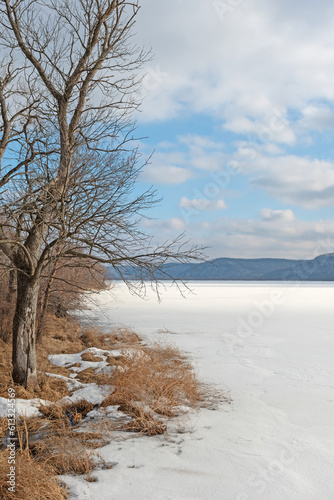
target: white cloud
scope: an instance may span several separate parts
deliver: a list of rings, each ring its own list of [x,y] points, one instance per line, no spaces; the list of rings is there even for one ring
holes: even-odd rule
[[[287,222],[284,217],[278,217],[271,220],[260,220],[235,218],[231,219],[225,217],[216,221],[190,226],[187,231],[191,235],[196,234],[196,242],[204,244],[210,243],[212,248],[209,252],[209,257],[219,257],[223,256],[247,258],[270,257],[293,258],[311,258],[317,255],[334,251],[334,221],[320,221],[316,223],[309,221],[291,220]]]
[[[159,219],[159,220],[143,218],[141,223],[144,228],[148,229],[153,230],[153,232],[158,239],[161,235],[173,238],[179,233],[184,231],[185,227],[185,222],[181,219],[175,217],[164,220]]]
[[[183,221],[181,219],[177,218],[170,218],[168,222],[169,228],[175,230],[179,231],[183,231],[185,229],[185,225]]]
[[[192,178],[192,172],[188,169],[180,167],[168,165],[161,164],[155,165],[149,165],[144,168],[142,173],[140,177],[141,180],[154,184],[166,184],[170,185],[183,183]]]
[[[295,124],[288,120],[285,112],[273,107],[269,107],[267,112],[263,113],[263,115],[252,119],[249,118],[236,111],[235,106],[227,106],[224,115],[226,121],[224,127],[225,128],[235,133],[246,134],[251,141],[256,141],[260,144],[266,145],[278,143],[291,146],[295,144],[297,138],[294,130]]]
[[[207,137],[194,134],[190,134],[177,137],[179,144],[175,144],[177,148],[185,144],[188,149],[186,156],[186,160],[189,167],[204,171],[216,171],[221,169],[226,159],[226,153],[223,152],[224,147],[223,143],[214,141]]]
[[[148,121],[160,119],[164,120],[188,112],[201,112],[210,113],[226,121],[226,127],[239,133],[258,133],[259,129],[267,126],[273,115],[273,110],[278,109],[285,113],[290,108],[302,110],[312,101],[320,99],[334,100],[334,60],[332,26],[334,4],[328,0],[320,0],[316,3],[299,0],[258,0],[238,2],[223,19],[217,14],[212,1],[194,0],[175,1],[172,7],[163,0],[147,0],[143,3],[137,27],[138,41],[153,49],[156,58],[148,66],[149,74],[158,74],[149,89],[145,89],[146,99],[140,119]],[[293,143],[293,132],[276,134],[276,140],[289,144]],[[307,126],[314,127],[311,120]]]
[[[274,210],[269,208],[265,208],[261,210],[261,216],[263,220],[268,221],[281,220],[286,222],[290,222],[295,220],[295,216],[292,210],[291,209],[279,210]]]
[[[318,222],[299,220],[287,214],[269,219],[233,218],[222,217],[214,221],[201,221],[193,217],[186,225],[183,220],[178,218],[156,221],[146,220],[145,226],[154,236],[154,241],[161,241],[167,239],[173,239],[185,229],[190,239],[200,245],[209,246],[207,252],[209,258],[224,257],[254,258],[267,257],[294,258],[311,258],[320,254],[334,252],[334,220],[319,220]]]
[[[186,197],[182,197],[180,201],[180,207],[188,208],[192,208],[198,211],[213,211],[220,210],[228,208],[227,207],[223,199],[213,200],[206,199],[200,198],[194,199],[190,199]]]
[[[247,146],[241,145],[237,153],[231,156],[238,164],[238,169],[241,173],[250,177],[250,182],[253,187],[264,189],[272,197],[285,203],[298,205],[307,209],[316,209],[322,207],[334,205],[334,162],[316,159],[299,157],[295,155],[267,156],[258,151],[258,150],[249,144]]]
[[[225,164],[227,158],[227,154],[223,152],[224,144],[220,142],[216,142],[207,137],[203,136],[189,134],[184,136],[178,136],[176,143],[166,142],[162,142],[157,145],[157,151],[154,153],[150,163],[143,170],[140,179],[155,184],[181,184],[192,178],[197,177],[202,171],[214,172],[222,170]],[[184,152],[179,150],[184,148]]]
[[[176,144],[166,143],[163,156],[153,159],[155,170],[146,170],[149,179],[167,182],[173,172],[167,169],[176,168],[175,183],[193,177],[193,181],[180,203],[181,208],[196,210],[200,203],[208,208],[226,196],[225,192],[207,200],[204,189],[196,180],[207,178],[210,185],[215,173],[223,171],[229,163],[235,165],[235,173],[230,178],[247,198],[246,180],[261,198],[261,190],[282,203],[282,210],[263,209],[258,220],[225,217],[216,222],[188,217],[187,232],[197,241],[214,246],[210,256],[253,256],[310,257],[320,241],[334,234],[334,221],[298,221],[293,211],[295,205],[311,210],[334,205],[334,161],[299,155],[297,146],[311,144],[316,136],[312,131],[328,133],[334,126],[334,66],[333,33],[334,3],[329,0],[314,2],[302,0],[258,0],[223,3],[234,7],[221,19],[211,1],[195,0],[174,0],[172,9],[169,3],[162,0],[144,0],[137,28],[139,41],[154,49],[155,58],[149,65],[151,84],[143,90],[146,95],[140,120],[148,122],[162,121],[177,117],[188,120],[197,112],[214,117],[215,133],[220,130],[227,136],[226,131],[240,135],[233,144],[225,145],[206,137],[193,134],[178,136]],[[164,234],[175,231],[169,225]],[[233,176],[241,173],[244,179]],[[231,146],[237,149],[231,153]]]
[[[223,149],[224,145],[220,142],[214,141],[209,137],[203,136],[196,134],[192,134],[188,133],[190,134],[178,136],[178,139],[181,144],[183,143],[189,146],[190,149],[196,150],[197,148],[201,150],[206,149],[216,150]]]
[[[308,105],[302,111],[302,117],[300,121],[299,120],[299,125],[307,129],[316,129],[320,130],[329,129],[333,129],[334,125],[334,111],[323,105],[322,106]]]
[[[292,154],[285,154],[283,150],[272,143],[262,144],[253,142],[239,141],[235,143],[236,152],[229,154],[224,151],[224,144],[215,142],[205,137],[188,135],[178,137],[178,142],[168,144],[168,152],[158,152],[153,156],[152,164],[145,167],[141,179],[154,184],[167,184],[171,185],[184,183],[190,179],[202,179],[202,185],[192,189],[192,194],[189,198],[188,207],[190,201],[203,198],[212,199],[212,195],[206,196],[205,190],[206,186],[216,182],[216,190],[221,189],[213,176],[222,172],[226,174],[222,176],[221,180],[232,180],[238,175],[246,176],[251,187],[265,191],[273,198],[288,205],[295,205],[311,210],[334,205],[334,162],[307,157],[302,157]],[[221,192],[214,192],[214,199],[223,197]],[[182,151],[178,150],[186,146],[187,150]],[[225,187],[234,188],[227,183]]]

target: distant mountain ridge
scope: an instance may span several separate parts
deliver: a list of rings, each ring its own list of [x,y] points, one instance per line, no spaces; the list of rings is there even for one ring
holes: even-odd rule
[[[171,264],[167,264],[162,267],[162,271],[156,272],[155,277],[160,280],[168,280],[171,275],[174,279],[193,280],[218,280],[263,281],[334,281],[334,253],[330,253],[321,255],[311,260],[300,260],[269,258],[248,259],[234,258],[218,258],[208,261],[199,263]],[[130,278],[135,276],[135,272],[129,267],[126,271],[126,276]],[[112,279],[118,279],[113,268],[109,268],[109,277]]]

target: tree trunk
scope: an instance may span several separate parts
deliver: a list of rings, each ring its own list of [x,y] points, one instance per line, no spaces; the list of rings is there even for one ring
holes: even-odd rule
[[[15,281],[17,280],[15,279],[16,275],[15,270],[12,269],[9,271],[8,288],[7,302],[10,303],[14,294],[16,290]]]
[[[43,329],[45,322],[49,301],[51,291],[51,287],[56,273],[56,266],[54,266],[53,270],[50,275],[48,280],[43,299],[38,324],[36,336],[39,342],[42,338]]]
[[[17,278],[17,295],[16,308],[13,323],[13,351],[12,355],[13,369],[13,381],[21,385],[34,389],[38,387],[37,375],[36,352],[36,341],[35,334],[37,306],[38,302],[39,284],[38,280],[34,280],[19,272]]]

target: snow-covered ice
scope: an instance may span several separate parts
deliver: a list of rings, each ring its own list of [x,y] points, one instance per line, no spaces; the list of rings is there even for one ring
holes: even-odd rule
[[[182,299],[175,288],[167,288],[161,304],[150,291],[148,300],[144,301],[130,294],[124,285],[117,285],[111,292],[103,292],[94,298],[99,302],[88,314],[106,328],[125,325],[154,340],[168,341],[189,352],[198,367],[200,376],[229,389],[233,402],[215,411],[203,410],[185,420],[185,433],[171,430],[167,436],[137,437],[113,441],[98,451],[107,462],[118,462],[114,468],[92,472],[97,482],[88,484],[83,478],[66,476],[66,482],[78,499],[190,500],[195,499],[226,500],[329,500],[334,498],[334,286],[329,283],[286,284],[282,283],[239,283],[201,282],[190,284],[195,292]]]
[[[42,416],[38,409],[41,404],[48,404],[48,401],[38,398],[28,400],[17,398],[15,401],[15,413],[17,417],[21,416],[26,418],[38,416]],[[8,417],[8,399],[0,396],[0,417]]]

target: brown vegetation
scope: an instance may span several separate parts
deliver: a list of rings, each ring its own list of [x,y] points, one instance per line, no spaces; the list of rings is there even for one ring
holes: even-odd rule
[[[86,329],[85,330],[80,337],[80,341],[81,341],[84,348],[93,347],[97,348],[106,349],[110,348],[110,344],[107,340],[107,337],[103,334],[101,332],[98,328],[92,327]]]
[[[71,414],[73,419],[75,420],[75,415],[81,414],[81,418],[86,416],[89,412],[93,410],[94,405],[84,400],[77,401],[79,402],[60,405],[54,404],[48,405],[46,406],[42,404],[40,405],[39,410],[44,416],[50,420],[65,422],[68,420],[67,415],[69,413]]]
[[[9,491],[7,482],[8,466],[8,457],[6,452],[0,452],[0,498],[4,500],[25,500],[29,499],[40,500],[64,500],[68,498],[67,490],[58,482],[56,475],[53,471],[47,464],[37,463],[28,452],[23,452],[19,451],[16,455],[16,471],[15,483],[16,481],[15,493]]]
[[[141,346],[141,355],[128,359],[126,369],[117,369],[111,378],[116,390],[107,399],[108,404],[115,404],[126,405],[134,401],[139,401],[145,404],[154,412],[164,416],[171,417],[177,414],[181,405],[197,407],[205,400],[205,390],[204,385],[200,383],[193,368],[187,359],[176,347],[154,344],[150,346]]]
[[[92,353],[91,352],[87,352],[83,354],[82,354],[81,358],[83,361],[94,362],[99,362],[103,361],[103,358],[96,356]]]
[[[47,373],[69,377],[71,372],[68,368],[56,366],[50,363],[48,356],[51,354],[71,354],[80,352],[89,347],[97,347],[110,349],[111,343],[107,336],[96,328],[92,327],[82,330],[81,326],[68,315],[65,317],[58,317],[50,311],[43,326],[43,332],[37,345],[37,356],[39,369],[38,374],[38,379],[39,387],[34,390],[30,388],[26,389],[21,385],[13,383],[12,374],[12,355],[11,334],[9,330],[0,339],[0,397],[7,397],[7,393],[8,387],[15,387],[16,397],[26,399],[38,397],[51,401],[56,401],[65,396],[70,394],[67,388],[65,381],[55,377],[50,377]],[[11,323],[7,316],[2,318],[5,325]],[[92,356],[91,353],[84,353],[83,357]],[[4,297],[5,293],[1,293],[0,298]],[[0,311],[1,309],[1,299],[0,301]]]
[[[127,404],[119,405],[119,411],[122,411],[133,417],[131,421],[127,423],[125,423],[122,427],[123,430],[133,432],[140,433],[144,435],[151,436],[163,434],[167,429],[167,424],[161,420],[156,418],[153,412],[145,410],[133,404],[129,403]]]

